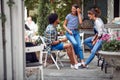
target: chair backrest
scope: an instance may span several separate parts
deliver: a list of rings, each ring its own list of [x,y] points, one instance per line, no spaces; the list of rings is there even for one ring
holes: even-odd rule
[[[42,63],[42,53],[44,52],[42,52],[44,48],[44,45],[42,44],[39,46],[27,47],[25,49],[25,53],[29,53],[28,54],[32,52],[38,52],[38,50],[40,54],[39,59],[40,57],[39,62]]]
[[[46,44],[43,36],[39,36],[45,48],[47,45]]]
[[[80,33],[79,34],[81,38],[81,42],[83,45],[84,41],[84,32]]]
[[[33,52],[42,51],[41,46],[35,46],[31,47],[27,47],[25,48],[25,52],[28,53]]]

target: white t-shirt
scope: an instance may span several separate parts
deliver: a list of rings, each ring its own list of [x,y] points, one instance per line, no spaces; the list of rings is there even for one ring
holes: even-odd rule
[[[35,32],[35,28],[36,26],[34,22],[32,21],[30,22],[26,22],[25,24],[29,27],[31,31]]]
[[[104,24],[101,18],[97,18],[94,23],[94,27],[98,32],[98,36],[102,36],[101,35],[106,33],[107,32],[105,28],[104,29]]]

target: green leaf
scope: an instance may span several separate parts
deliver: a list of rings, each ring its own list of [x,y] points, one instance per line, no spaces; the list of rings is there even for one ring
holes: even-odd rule
[[[120,41],[114,40],[112,40],[109,42],[104,41],[102,45],[102,50],[107,51],[120,51]]]

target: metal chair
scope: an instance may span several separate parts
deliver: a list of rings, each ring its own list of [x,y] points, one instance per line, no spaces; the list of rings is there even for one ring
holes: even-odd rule
[[[26,67],[35,68],[37,68],[35,67],[39,68],[37,80],[43,80],[44,80],[43,71],[43,67],[42,62],[43,64],[42,60],[43,52],[42,51],[43,45],[41,44],[40,46],[26,47],[25,50],[26,54],[28,54],[32,52],[38,52],[38,50],[40,54],[39,59],[40,57],[39,62],[26,63]],[[41,75],[41,79],[40,78],[39,74]],[[40,72],[41,72],[42,73],[40,73]]]
[[[59,71],[60,67],[58,65],[58,61],[60,63],[62,67],[64,66],[60,59],[59,53],[60,55],[60,50],[53,50],[52,49],[51,54],[49,54],[51,58]],[[48,55],[48,51],[44,50],[43,49],[43,53],[47,55],[45,55],[44,66],[46,66],[47,59]],[[45,42],[43,37],[41,36],[39,36],[44,46],[45,49],[47,46]],[[52,54],[53,53],[57,54],[56,55],[56,61],[54,58]]]

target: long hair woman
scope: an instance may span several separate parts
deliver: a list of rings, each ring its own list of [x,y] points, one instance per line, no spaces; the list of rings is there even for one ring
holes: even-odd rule
[[[81,40],[80,39],[78,27],[80,23],[81,25],[82,22],[81,11],[77,4],[74,4],[73,6],[72,4],[71,13],[68,14],[65,19],[63,26],[66,31],[66,35],[67,39],[71,42],[74,48],[76,54],[80,59],[82,64],[84,64],[84,59],[83,52],[81,46]]]
[[[96,53],[100,48],[102,44],[102,38],[101,40],[102,34],[103,36],[106,32],[106,29],[104,28],[104,24],[101,18],[100,19],[101,11],[99,8],[92,8],[92,9],[88,11],[88,15],[89,19],[90,19],[94,21],[94,26],[95,36],[86,38],[84,42],[84,44],[85,44],[91,49],[91,53],[87,60],[86,61],[84,67],[88,67],[87,66],[94,58]]]

